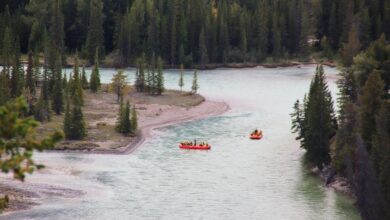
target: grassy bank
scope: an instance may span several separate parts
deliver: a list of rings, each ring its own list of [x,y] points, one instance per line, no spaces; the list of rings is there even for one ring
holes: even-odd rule
[[[88,134],[87,137],[79,141],[73,141],[65,140],[56,145],[55,150],[83,151],[84,152],[117,152],[137,140],[137,135],[123,135],[115,131],[115,127],[119,106],[116,100],[115,94],[108,92],[107,85],[103,85],[103,89],[96,94],[92,93],[88,90],[84,90],[84,103],[83,110]],[[167,91],[160,96],[152,96],[142,93],[136,93],[132,87],[125,97],[130,103],[135,105],[139,116],[139,121],[146,117],[156,117],[168,106],[172,106],[188,108],[198,105],[204,101],[203,97],[199,95],[192,95],[187,92],[183,92],[171,90]],[[38,130],[39,136],[44,136],[51,133],[56,130],[62,130],[63,122],[63,115],[53,115],[51,121],[42,123]]]

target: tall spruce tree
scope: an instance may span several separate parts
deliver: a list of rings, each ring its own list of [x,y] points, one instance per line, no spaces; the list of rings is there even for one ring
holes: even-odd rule
[[[31,51],[28,54],[28,59],[26,71],[26,81],[25,85],[28,90],[29,90],[30,94],[35,95],[36,91],[35,92],[36,84],[37,80],[34,75],[34,66],[33,55]]]
[[[89,87],[89,85],[86,75],[85,65],[83,65],[82,72],[82,79],[81,77],[82,87],[84,89],[88,89]]]
[[[205,33],[204,29],[203,27],[200,33],[199,42],[199,56],[200,64],[201,68],[205,68],[205,66],[208,62],[208,53],[207,49]]]
[[[4,68],[1,72],[0,70],[0,106],[1,106],[7,103],[10,99],[11,98],[9,86],[9,79],[5,69]]]
[[[111,81],[111,87],[117,96],[117,103],[120,103],[123,98],[123,94],[126,87],[128,83],[127,80],[127,75],[123,73],[125,72],[122,70],[118,70],[118,71],[113,77]]]
[[[84,104],[84,98],[81,79],[81,75],[79,69],[79,64],[77,52],[74,59],[73,77],[72,75],[72,78],[71,83],[69,83],[70,90],[69,91],[74,105],[81,106]]]
[[[95,51],[95,63],[93,68],[92,71],[90,78],[90,90],[95,93],[100,89],[101,84],[100,80],[99,65],[99,52],[97,48]]]
[[[59,54],[57,55],[56,66],[56,70],[54,74],[55,74],[55,80],[52,95],[52,108],[54,112],[58,115],[60,115],[63,109],[63,88],[62,83],[63,85],[62,79],[62,75],[61,71],[62,71],[61,59],[61,55]]]
[[[86,42],[86,52],[88,60],[92,63],[96,57],[95,55],[97,50],[100,55],[101,58],[103,58],[105,53],[104,42],[103,16],[103,2],[100,0],[91,0],[90,3],[90,13],[88,31]]]
[[[143,57],[137,59],[137,63],[136,78],[135,85],[137,92],[144,92],[145,88],[145,67],[146,65],[144,56],[141,56]]]
[[[157,95],[161,95],[165,90],[164,83],[163,64],[161,57],[158,57],[157,62],[157,73],[156,77],[157,77],[156,89],[156,93]]]
[[[126,134],[133,133],[132,123],[130,117],[130,105],[129,101],[127,101],[125,106],[123,106],[123,102],[121,102],[119,114],[116,129],[119,133]]]
[[[137,131],[138,127],[138,119],[136,110],[135,106],[135,104],[131,110],[131,119],[132,127],[134,134]]]
[[[362,137],[365,143],[367,149],[370,154],[371,152],[373,137],[376,133],[376,119],[383,104],[384,90],[383,92],[384,83],[381,79],[379,72],[375,72],[370,75],[365,84],[362,90],[362,96],[360,97],[361,107],[361,129]]]
[[[337,122],[334,113],[332,97],[325,81],[325,77],[323,68],[320,64],[317,68],[315,75],[312,81],[307,99],[304,103],[304,118],[302,124],[300,124],[293,120],[293,131],[297,131],[298,128],[300,134],[303,134],[303,138],[301,138],[301,146],[305,149],[308,160],[317,166],[322,169],[324,165],[328,165],[331,161],[330,154],[330,138],[334,135],[337,128]],[[293,114],[296,118],[298,106]]]

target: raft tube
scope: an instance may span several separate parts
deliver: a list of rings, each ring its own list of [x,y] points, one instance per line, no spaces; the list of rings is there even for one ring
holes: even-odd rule
[[[250,137],[250,139],[254,140],[258,140],[262,139],[263,135],[262,134],[260,135],[255,135],[251,134]]]
[[[208,150],[212,147],[210,145],[206,146],[194,145],[183,145],[181,144],[180,143],[179,148],[183,149],[196,150]]]

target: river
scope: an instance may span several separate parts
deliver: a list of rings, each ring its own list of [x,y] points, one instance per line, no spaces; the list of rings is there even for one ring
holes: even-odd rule
[[[302,162],[303,152],[290,129],[290,114],[295,100],[303,97],[308,88],[315,69],[314,64],[300,68],[294,67],[269,69],[263,68],[239,69],[219,69],[199,72],[200,93],[208,99],[227,102],[232,109],[223,115],[154,130],[153,137],[149,139],[133,153],[129,155],[102,155],[67,153],[37,153],[37,159],[47,165],[48,169],[28,177],[28,182],[41,183],[82,190],[86,194],[72,198],[59,198],[48,196],[44,200],[43,204],[32,209],[0,217],[0,219],[166,219],[285,219],[346,220],[361,219],[351,200],[329,188],[324,187],[322,182],[308,173]],[[178,141],[195,139],[208,141],[212,146],[211,151],[187,151],[178,149]],[[165,87],[178,89],[179,71],[168,69],[165,73]],[[330,88],[335,98],[336,90],[337,69],[325,68]],[[247,134],[256,128],[262,129],[265,137],[260,141],[250,141]],[[102,82],[109,82],[114,71],[113,69],[101,69]],[[185,71],[186,90],[191,87],[192,71]],[[128,69],[130,83],[134,81],[134,69]]]

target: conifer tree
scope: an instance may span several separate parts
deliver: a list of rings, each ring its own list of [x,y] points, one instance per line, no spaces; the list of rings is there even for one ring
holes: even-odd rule
[[[55,79],[52,95],[52,108],[54,112],[58,115],[60,115],[63,109],[63,89],[62,84],[63,84],[62,80],[62,76],[61,69],[62,71],[61,59],[61,55],[58,54],[57,57],[56,64],[57,62],[56,66]]]
[[[157,84],[156,86],[157,94],[160,95],[164,92],[165,88],[164,87],[164,83],[163,66],[163,62],[161,58],[162,57],[158,57],[157,64]]]
[[[67,74],[65,73],[64,72],[62,79],[62,85],[63,89],[66,89],[68,86]]]
[[[143,55],[142,57],[137,59],[137,65],[136,78],[135,85],[137,92],[144,92],[145,88],[145,59]]]
[[[135,107],[135,105],[134,105],[131,111],[131,117],[132,129],[134,133],[137,131],[138,127],[138,122],[137,113]]]
[[[38,82],[41,78],[41,70],[39,54],[37,50],[35,50],[33,54],[33,77],[35,80],[35,85],[33,86],[37,87],[38,86]]]
[[[71,136],[67,137],[69,139],[76,140],[80,140],[87,136],[87,132],[85,126],[84,118],[82,110],[80,106],[75,105],[73,108],[71,115],[72,126],[71,127]]]
[[[52,47],[53,53],[54,54],[59,53],[61,57],[61,61],[64,59],[63,54],[65,50],[64,45],[64,40],[65,36],[64,29],[64,15],[62,9],[62,1],[60,0],[56,0],[52,1],[52,13],[50,25],[50,39]],[[57,57],[53,57],[54,60]]]
[[[9,83],[9,79],[6,73],[6,71],[4,68],[0,73],[0,106],[4,105],[5,104],[10,100],[10,94]]]
[[[97,93],[101,85],[100,81],[99,64],[99,54],[98,49],[96,49],[95,58],[95,62],[90,78],[90,88],[92,92]]]
[[[299,133],[298,139],[301,139],[301,146],[307,151],[306,154],[307,158],[321,169],[330,163],[330,138],[334,135],[337,128],[337,122],[334,113],[332,97],[325,81],[324,71],[321,65],[317,67],[316,72],[311,84],[307,100],[304,101],[304,113],[299,115],[304,117],[303,119],[297,120],[298,111],[300,111],[299,103],[295,105],[295,111],[293,114],[293,131]],[[302,139],[300,135],[303,135]]]
[[[88,60],[92,63],[95,58],[95,65],[96,63],[96,49],[99,53],[101,58],[103,58],[105,53],[104,42],[103,18],[103,2],[100,0],[91,0],[90,3],[90,13],[88,31],[86,43],[86,52]]]
[[[244,12],[242,12],[239,19],[240,38],[240,49],[242,54],[242,58],[244,62],[246,61],[247,45],[247,37],[245,16]]]
[[[40,98],[39,96],[38,101],[36,104],[34,108],[34,118],[40,122],[49,121],[51,120],[51,114],[49,102],[49,98],[47,94],[48,86],[47,80],[43,79],[43,84],[41,87]]]
[[[64,119],[63,124],[63,129],[65,136],[67,139],[71,137],[72,135],[72,121],[70,109],[70,105],[69,94],[66,94],[66,99],[67,99],[66,103]]]
[[[198,88],[199,90],[198,80],[197,71],[195,71],[193,76],[193,80],[191,90],[192,88],[192,93],[193,95],[197,94]]]
[[[272,41],[272,46],[273,56],[275,57],[279,57],[281,54],[281,46],[282,48],[281,41],[281,33],[278,14],[275,11],[272,18],[272,34],[273,32]]]
[[[292,121],[292,125],[291,129],[293,133],[298,133],[298,135],[296,138],[296,140],[302,140],[304,137],[304,133],[305,129],[304,124],[304,117],[305,119],[304,112],[304,107],[300,102],[298,99],[294,104],[293,108],[293,112],[294,113],[290,114]]]
[[[65,134],[66,139],[71,140],[81,140],[85,137],[87,136],[87,130],[86,130],[84,118],[81,106],[77,105],[76,105],[73,100],[73,106],[71,106],[71,100],[70,102],[68,91],[66,95],[67,99],[67,100],[65,112],[64,121],[63,123],[64,127],[63,129]]]
[[[360,99],[361,105],[361,129],[362,137],[369,153],[371,153],[372,143],[373,137],[376,133],[376,118],[383,104],[382,98],[384,94],[383,88],[385,83],[381,79],[379,72],[373,72],[369,77],[364,86],[362,90],[362,95]]]
[[[354,57],[357,55],[361,48],[361,44],[359,39],[358,30],[356,26],[357,25],[353,25],[348,35],[348,42],[345,44],[343,44],[343,48],[341,50],[341,54],[342,60],[344,65],[348,67],[352,65],[353,61],[353,57]]]
[[[204,29],[203,27],[200,33],[199,42],[199,48],[200,58],[199,56],[201,68],[203,68],[206,66],[204,65],[208,63],[208,54],[206,42]]]
[[[12,58],[12,66],[10,83],[11,87],[11,97],[15,98],[18,97],[22,94],[24,86],[24,70],[21,64],[20,57],[20,46],[18,38],[17,39],[16,37],[15,42],[14,50]]]
[[[89,84],[86,76],[85,65],[83,65],[82,72],[82,77],[81,79],[82,83],[82,87],[83,89],[87,89],[89,88]]]
[[[74,59],[74,62],[73,75],[71,83],[69,83],[71,99],[72,99],[74,105],[81,106],[84,104],[84,99],[83,94],[82,83],[80,77],[78,58],[77,53]]]
[[[29,90],[30,94],[31,94],[34,96],[36,92],[35,90],[36,86],[36,80],[34,76],[34,69],[33,64],[34,66],[33,59],[33,55],[31,51],[28,54],[28,60],[26,72],[26,83],[25,85],[28,90]]]
[[[116,129],[117,129],[118,132],[124,134],[128,134],[133,132],[131,119],[130,118],[130,105],[129,101],[127,101],[125,106],[123,106],[123,102],[121,102],[119,114],[119,116]]]
[[[7,74],[9,74],[10,68],[12,64],[12,53],[13,55],[15,50],[14,45],[14,38],[12,30],[8,27],[6,27],[4,33],[3,37],[2,48],[1,53],[2,51],[2,57],[1,57],[3,62],[4,68],[5,69]]]
[[[128,83],[127,80],[127,75],[125,75],[123,70],[118,70],[118,71],[113,77],[111,81],[111,87],[117,96],[117,103],[121,103],[120,102],[123,98],[123,93]]]
[[[41,164],[35,163],[32,157],[34,151],[41,151],[47,149],[53,148],[55,143],[59,141],[62,137],[61,133],[57,132],[47,137],[42,138],[41,140],[37,140],[35,130],[38,124],[34,119],[23,117],[28,107],[23,97],[20,97],[6,105],[0,107],[0,162],[1,172],[6,173],[12,172],[14,178],[23,181],[26,174],[31,174],[36,170],[45,167]]]
[[[344,116],[344,112],[345,106],[349,103],[354,103],[357,101],[358,91],[357,84],[353,70],[350,68],[344,68],[340,73],[340,78],[337,82],[338,87],[340,92],[339,93],[338,101],[339,111],[339,121],[342,121]]]
[[[178,86],[179,84],[180,90],[181,92],[182,90],[182,89],[184,85],[184,81],[183,77],[184,79],[183,75],[184,69],[183,64],[181,64],[180,69],[180,76]]]

